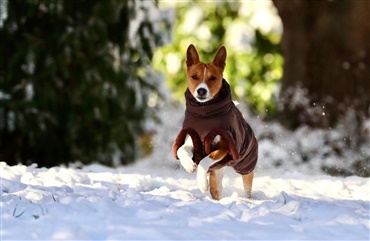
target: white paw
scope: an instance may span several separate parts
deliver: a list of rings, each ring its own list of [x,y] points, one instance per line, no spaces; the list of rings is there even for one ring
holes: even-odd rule
[[[182,157],[184,158],[180,159],[181,164],[188,173],[192,173],[196,170],[197,166],[190,157]]]

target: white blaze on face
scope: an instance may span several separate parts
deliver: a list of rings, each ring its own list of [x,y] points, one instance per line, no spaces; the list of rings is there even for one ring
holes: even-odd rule
[[[206,74],[207,68],[205,65],[204,70],[203,83],[205,83],[206,78]]]
[[[199,84],[195,90],[195,94],[194,92],[193,95],[197,100],[197,101],[201,102],[205,102],[211,99],[210,92],[208,87],[205,82],[206,80],[207,68],[208,67],[204,66],[203,77],[203,81]],[[197,90],[202,88],[206,90],[206,95],[201,98],[203,99],[200,99],[197,92],[199,91]]]

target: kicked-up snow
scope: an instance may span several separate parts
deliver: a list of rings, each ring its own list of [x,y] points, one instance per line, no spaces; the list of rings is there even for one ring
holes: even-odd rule
[[[224,186],[224,198],[219,201],[212,200],[208,194],[204,195],[198,190],[194,174],[187,174],[182,170],[155,165],[148,159],[143,160],[132,166],[112,169],[98,165],[90,165],[81,169],[75,168],[55,167],[50,169],[33,166],[11,166],[1,163],[1,240],[131,240],[156,239],[177,240],[181,239],[190,240],[236,239],[241,240],[272,240],[300,239],[313,240],[369,240],[369,178],[353,177],[341,178],[319,175],[315,176],[297,173],[276,176],[270,175],[257,175],[254,181],[254,191],[251,199],[244,198],[241,178],[230,169],[225,171]]]

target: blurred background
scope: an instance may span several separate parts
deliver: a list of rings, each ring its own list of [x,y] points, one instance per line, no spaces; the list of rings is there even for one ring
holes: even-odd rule
[[[225,45],[228,52],[225,77],[232,87],[233,97],[246,107],[251,116],[257,117],[261,126],[270,126],[274,123],[302,138],[309,132],[320,130],[328,134],[315,136],[325,152],[310,150],[313,154],[319,152],[321,159],[342,158],[351,169],[332,166],[325,169],[328,174],[370,176],[370,121],[370,11],[370,1],[364,0],[344,1],[328,0],[198,1],[68,0],[0,0],[0,125],[1,135],[0,160],[12,165],[36,163],[45,167],[78,162],[84,164],[96,162],[111,166],[128,164],[151,153],[153,135],[166,126],[161,124],[160,111],[169,108],[180,108],[186,86],[185,75],[185,52],[190,43],[195,44],[202,61],[210,62],[220,45]],[[261,140],[265,139],[278,146],[277,135],[268,127],[258,135]],[[300,162],[310,162],[310,153],[295,150]],[[274,147],[265,147],[260,155],[270,155]],[[337,133],[339,127],[341,131],[339,137],[329,133]],[[281,165],[280,159],[274,165]]]

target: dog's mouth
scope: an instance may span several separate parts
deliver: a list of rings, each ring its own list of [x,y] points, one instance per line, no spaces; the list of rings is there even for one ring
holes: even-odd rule
[[[197,96],[196,99],[200,101],[206,101],[207,99],[207,97],[203,96]]]
[[[199,102],[203,103],[212,99],[212,97],[200,96],[196,96],[195,99]]]
[[[193,97],[195,98],[197,102],[203,103],[208,101],[212,99],[213,97],[209,92],[207,93],[208,92],[202,93],[197,93],[197,91],[193,91],[195,92],[192,92]]]

